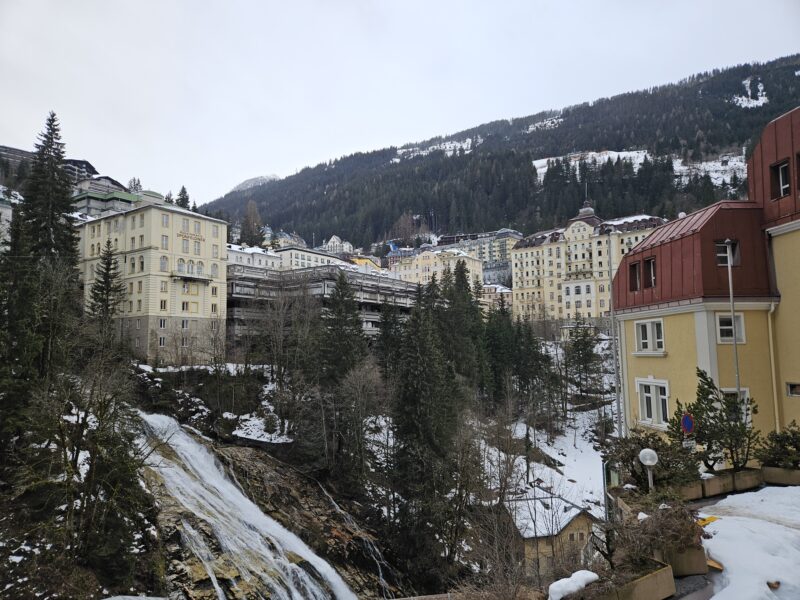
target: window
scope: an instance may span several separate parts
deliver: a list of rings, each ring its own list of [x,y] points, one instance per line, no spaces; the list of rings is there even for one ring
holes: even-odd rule
[[[189,309],[189,302],[185,301],[184,300],[181,304],[181,310],[184,311],[188,311]]]
[[[219,258],[219,246],[215,244],[215,245],[212,246],[212,258]]]
[[[211,289],[211,295],[212,297],[216,297],[217,295],[217,288],[216,286],[212,286]]]
[[[729,421],[735,421],[740,419],[743,423],[752,424],[752,415],[748,408],[747,401],[750,397],[748,388],[740,388],[738,397],[740,401],[736,402],[737,396],[737,390],[734,388],[724,388],[719,390],[726,402],[726,406],[729,401],[734,401],[732,409],[728,415]]]
[[[139,268],[140,272],[144,272],[145,264],[144,258],[145,257],[141,256],[139,258]]]
[[[721,344],[732,344],[734,339],[734,321],[731,317],[731,313],[716,313],[717,327],[717,342]],[[735,313],[735,319],[736,339],[737,343],[745,343],[745,333],[744,322],[742,313]]]
[[[139,318],[138,317],[135,321],[135,328],[138,330],[142,329],[141,328],[141,319]]]
[[[567,287],[565,287],[565,296],[569,296],[571,288]]]
[[[651,288],[655,287],[656,283],[656,265],[655,258],[651,257],[644,260],[644,288]]]
[[[641,263],[636,262],[629,265],[629,290],[633,292],[641,290],[641,284],[640,280],[641,274]]]
[[[163,348],[164,347],[166,346],[166,338],[164,337],[159,337],[158,340],[158,346]]]
[[[660,319],[650,321],[641,321],[635,323],[636,331],[636,352],[663,352],[665,348],[663,334],[663,323]]]
[[[785,161],[777,165],[770,167],[771,189],[771,199],[777,199],[785,196],[790,193],[789,166],[789,162]]]
[[[169,237],[166,235],[162,235],[161,238],[161,248],[167,250],[169,247]]]
[[[144,214],[140,214],[139,217],[139,226],[142,227],[144,226]]]
[[[168,282],[166,281],[161,281],[160,284],[160,291],[163,292],[167,292],[168,290]]]
[[[166,319],[164,318],[160,318],[159,321],[159,329],[166,329]]]
[[[188,337],[185,336],[181,338],[181,346],[183,347],[187,347],[188,345]]]
[[[167,300],[163,299],[161,300],[160,301],[160,310],[163,310],[161,311],[167,310]]]
[[[194,224],[194,233],[199,235],[201,232],[201,225],[199,221],[195,221]]]
[[[668,390],[667,383],[662,381],[646,380],[641,380],[637,379],[637,389],[639,396],[640,409],[639,420],[646,423],[661,427],[665,427],[670,416],[668,398]]]
[[[128,293],[131,294],[133,293],[133,282],[129,282],[128,285]]]
[[[135,271],[135,260],[132,258],[129,264],[129,273],[134,273]]]
[[[219,226],[217,225],[212,225],[212,237],[214,238],[218,238],[219,236]]]
[[[181,231],[187,233],[189,232],[189,219],[187,218],[183,218],[182,220],[181,227]]]
[[[202,261],[201,261],[197,263],[196,271],[198,275],[203,275],[204,269],[204,265]]]
[[[144,239],[144,235],[140,235],[139,238],[139,245],[140,247],[144,247],[145,244]]]
[[[194,244],[194,254],[196,255],[200,255],[201,251],[201,246],[199,241],[195,241]]]
[[[575,295],[580,295],[581,293],[581,286],[579,285],[578,284],[575,288],[574,293],[575,291]]]
[[[186,330],[189,329],[189,320],[187,319],[182,319],[181,322],[181,328],[182,330]]]
[[[136,337],[138,338],[135,338],[135,347],[138,348],[140,347],[140,338]]]
[[[142,292],[142,282],[140,279],[137,283],[137,292],[140,293]]]
[[[168,270],[168,258],[165,256],[161,256],[160,259],[160,271],[163,272],[167,272]]]
[[[162,219],[162,227],[168,227],[169,225],[169,215],[167,214],[163,214],[161,215]]]
[[[138,299],[137,302],[137,311],[139,311],[139,313],[142,309],[142,303],[141,299]]]
[[[786,387],[787,385],[787,396],[796,397],[800,396],[800,383],[791,383],[787,382]]]
[[[182,241],[182,252],[188,254],[189,252],[189,240],[185,239],[183,240]]]
[[[212,303],[211,306],[211,312],[214,314],[218,313],[217,312],[217,306],[219,306],[215,303]]]
[[[135,244],[135,238],[133,235],[130,239],[130,249],[135,249],[136,245]]]
[[[189,260],[187,266],[187,273],[190,274],[194,274],[195,270],[195,264],[193,260]]]
[[[178,269],[177,269],[179,274],[181,274],[185,273],[185,269],[186,265],[184,259],[179,259],[177,265]]]
[[[716,265],[721,266],[728,266],[728,251],[726,242],[724,241],[715,242]],[[740,263],[740,255],[738,242],[734,240],[731,245],[731,252],[733,260],[731,264],[733,266],[738,266]]]
[[[598,288],[599,293],[604,293],[605,289],[605,288],[604,284],[600,284]]]

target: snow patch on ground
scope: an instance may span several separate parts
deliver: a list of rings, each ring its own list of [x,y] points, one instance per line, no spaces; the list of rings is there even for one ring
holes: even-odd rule
[[[545,130],[550,130],[555,129],[563,122],[563,118],[560,116],[555,116],[534,123],[528,126],[526,130],[527,133],[531,133],[536,131]]]
[[[733,96],[731,101],[738,106],[742,108],[756,108],[767,104],[769,101],[762,82],[758,81],[756,94],[753,98],[752,82],[754,77],[749,77],[742,81],[746,93],[745,95]]]
[[[580,570],[575,572],[568,578],[561,579],[551,584],[548,590],[548,600],[560,600],[565,596],[583,590],[589,584],[599,579],[598,575],[591,571],[585,570]]]
[[[703,541],[709,556],[722,563],[725,569],[720,573],[712,573],[716,600],[768,600],[800,598],[800,491],[800,487],[767,487],[758,491],[733,495],[703,509],[701,517],[718,516],[717,520],[706,526],[706,532],[713,534],[713,538]],[[778,590],[769,590],[767,581],[780,581]]]
[[[730,183],[732,177],[735,172],[740,181],[746,177],[746,162],[743,154],[722,154],[717,158],[712,160],[683,164],[683,158],[672,155],[673,170],[677,179],[684,184],[696,175],[701,177],[707,173],[714,184]],[[594,162],[599,165],[608,161],[616,162],[618,160],[631,161],[634,171],[638,171],[646,156],[651,162],[654,158],[645,150],[631,150],[625,151],[580,152],[558,157],[551,157],[532,161],[541,183],[550,165],[557,159],[569,161],[573,167],[577,167],[578,163],[582,161],[589,163]]]
[[[237,416],[226,412],[225,416],[238,422],[232,433],[236,437],[268,443],[289,443],[294,440],[285,432],[290,431],[290,423],[286,420],[281,420],[276,413],[274,407],[268,400],[269,394],[275,390],[274,384],[266,384],[262,390],[262,398],[261,407],[252,413],[248,413]]]
[[[399,162],[399,159],[404,159],[427,155],[437,151],[443,151],[448,157],[462,150],[466,154],[471,152],[472,150],[483,142],[483,138],[479,135],[474,139],[469,137],[462,141],[445,141],[429,146],[426,148],[415,147],[399,148],[397,151],[398,157],[392,160],[392,162]]]

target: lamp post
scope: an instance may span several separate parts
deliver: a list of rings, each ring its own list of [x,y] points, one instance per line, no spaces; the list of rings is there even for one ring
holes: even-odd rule
[[[652,449],[646,448],[641,450],[638,456],[641,463],[646,467],[648,476],[649,491],[651,492],[654,490],[653,473],[653,467],[658,463],[658,458],[657,453]]]
[[[725,242],[727,254],[727,267],[729,291],[729,297],[732,326],[735,369],[735,373],[737,401],[741,401],[741,392],[738,347],[738,334],[735,313],[735,307],[732,276],[733,250],[735,242],[730,239],[726,239]]]

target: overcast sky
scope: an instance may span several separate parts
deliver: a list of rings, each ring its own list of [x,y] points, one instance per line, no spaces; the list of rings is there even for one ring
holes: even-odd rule
[[[498,118],[521,117],[543,110],[669,82],[700,71],[752,61],[763,61],[800,51],[800,1],[604,1],[330,0],[239,1],[161,0],[0,0],[0,144],[30,149],[50,109],[57,111],[69,157],[89,159],[100,172],[124,182],[137,175],[147,189],[175,192],[184,183],[198,204],[214,199],[244,179],[263,174],[290,175],[301,168],[349,153],[406,143],[456,131]]]

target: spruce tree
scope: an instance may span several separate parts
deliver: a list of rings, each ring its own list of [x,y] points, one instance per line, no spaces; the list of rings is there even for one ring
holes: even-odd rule
[[[164,198],[165,202],[168,204],[174,204],[174,201],[173,196],[171,191],[168,191]]]
[[[186,189],[185,186],[181,186],[180,190],[176,199],[175,204],[179,207],[186,209],[190,209],[190,198]]]
[[[241,224],[240,242],[247,245],[257,247],[262,245],[264,241],[263,224],[257,207],[254,201],[250,200],[247,205],[244,217]]]
[[[108,331],[114,318],[118,314],[126,293],[117,257],[113,249],[110,237],[103,248],[95,274],[95,278],[91,286],[87,312],[90,317],[98,322],[104,331]]]
[[[51,112],[47,119],[45,129],[40,135],[37,143],[33,167],[24,190],[24,199],[21,205],[21,215],[30,240],[30,251],[42,260],[63,259],[69,264],[73,265],[77,264],[77,235],[74,228],[73,205],[70,180],[63,166],[65,154],[60,134],[60,126],[55,113]]]
[[[322,381],[328,383],[338,383],[345,374],[363,359],[367,351],[367,347],[358,306],[344,272],[340,271],[333,291],[327,302],[327,309],[322,316],[323,329],[320,349],[322,370]]]

